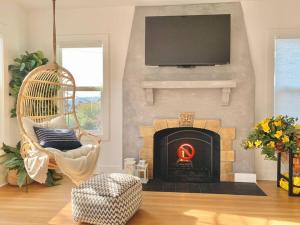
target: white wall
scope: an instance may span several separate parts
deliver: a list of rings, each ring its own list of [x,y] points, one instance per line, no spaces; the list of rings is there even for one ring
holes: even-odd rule
[[[99,167],[103,168],[106,170],[112,170],[116,171],[121,169],[122,165],[122,80],[129,39],[133,15],[134,11],[134,7],[106,7],[102,8],[61,9],[57,11],[57,35],[84,35],[109,34],[110,74],[110,140],[102,142],[102,149]],[[29,12],[29,21],[28,19],[29,31],[29,51],[42,50],[50,58],[52,55],[52,20],[51,11],[47,10],[35,11]]]
[[[0,143],[1,147],[3,142],[14,146],[19,139],[19,132],[17,126],[16,119],[10,119],[10,109],[12,108],[14,101],[9,95],[9,90],[8,85],[10,78],[8,71],[8,66],[13,60],[16,57],[21,53],[25,51],[27,42],[27,15],[23,8],[9,0],[0,0],[0,36],[2,36],[4,40],[4,75],[3,79],[0,79],[0,99],[1,100],[0,105],[0,125],[2,129],[0,129]],[[0,186],[4,180],[4,176],[3,172],[0,167]],[[1,72],[0,71],[0,75],[3,75]]]
[[[300,15],[299,11],[300,7],[300,0],[243,0],[242,3],[248,35],[251,54],[256,76],[256,121],[260,120],[267,116],[271,116],[273,112],[273,81],[274,76],[273,69],[273,37],[278,35],[281,36],[296,36],[300,37]],[[274,180],[276,177],[276,163],[274,162],[264,160],[258,152],[256,155],[256,170],[258,179]]]

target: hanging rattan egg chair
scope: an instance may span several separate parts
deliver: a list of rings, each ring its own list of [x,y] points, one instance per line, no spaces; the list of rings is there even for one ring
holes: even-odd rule
[[[75,95],[76,87],[74,78],[70,72],[56,63],[56,39],[55,16],[55,0],[53,0],[53,52],[54,62],[50,64],[39,67],[30,72],[24,80],[20,89],[17,102],[17,118],[22,137],[22,146],[21,150],[23,158],[26,158],[31,150],[44,152],[49,155],[48,169],[54,169],[59,168],[55,158],[54,154],[41,146],[38,142],[35,136],[28,127],[28,121],[33,124],[44,127],[51,127],[54,120],[59,120],[62,125],[56,125],[56,127],[74,129],[80,140],[84,136],[90,136],[89,140],[93,139],[95,145],[100,145],[100,138],[81,129],[79,122],[76,115],[75,100]],[[95,163],[97,159],[92,162]]]

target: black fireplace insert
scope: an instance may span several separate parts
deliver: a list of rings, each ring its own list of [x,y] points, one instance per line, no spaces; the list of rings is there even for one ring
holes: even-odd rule
[[[166,181],[177,182],[220,182],[220,135],[210,130],[188,127],[181,127],[179,128],[169,128],[156,132],[154,136],[154,179],[158,179]]]

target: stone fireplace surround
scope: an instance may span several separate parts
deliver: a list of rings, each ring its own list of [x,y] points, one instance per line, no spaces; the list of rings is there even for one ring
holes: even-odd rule
[[[220,179],[222,181],[234,181],[233,168],[233,163],[235,158],[235,154],[233,148],[233,142],[235,138],[236,128],[226,128],[222,127],[220,120],[206,120],[196,119],[193,123],[193,128],[201,128],[213,131],[219,134],[221,138],[221,152]],[[179,127],[179,119],[156,119],[151,126],[140,126],[140,135],[143,139],[143,146],[139,154],[140,159],[144,159],[147,160],[149,166],[148,168],[149,178],[152,179],[153,177],[153,166],[154,136],[155,132],[165,129],[170,128],[174,128]]]
[[[180,112],[194,112],[197,119],[207,118],[206,126],[208,129],[215,130],[223,137],[229,136],[228,140],[222,138],[222,160],[221,171],[230,170],[222,175],[222,180],[232,180],[232,166],[235,173],[253,173],[255,169],[254,160],[254,151],[245,151],[241,146],[242,141],[248,134],[254,123],[254,88],[255,84],[254,77],[242,7],[238,1],[233,3],[210,3],[191,5],[153,6],[138,6],[135,10],[127,56],[123,80],[123,158],[145,156],[150,153],[141,149],[148,148],[152,140],[153,132],[160,128],[177,126],[176,118]],[[204,14],[231,14],[231,59],[229,65],[206,66],[191,68],[145,66],[145,16],[195,15],[202,15]],[[218,81],[230,81],[231,94],[228,99],[228,87],[215,86]],[[201,120],[196,120],[194,126],[200,126]],[[150,97],[145,101],[145,95],[146,91]],[[207,86],[207,81],[212,88],[202,88]],[[164,81],[168,82],[166,87]],[[184,85],[188,83],[188,88]]]

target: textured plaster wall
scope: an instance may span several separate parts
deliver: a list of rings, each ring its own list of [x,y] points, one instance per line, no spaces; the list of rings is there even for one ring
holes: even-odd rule
[[[180,112],[190,111],[195,112],[196,118],[203,119],[221,119],[224,127],[235,127],[237,130],[237,136],[234,146],[236,154],[236,160],[234,164],[234,168],[235,172],[254,172],[254,156],[253,152],[246,152],[240,146],[241,141],[247,134],[253,125],[254,117],[254,74],[250,57],[247,37],[242,10],[240,3],[217,3],[213,4],[208,4],[172,6],[136,7],[131,34],[123,82],[123,157],[137,157],[142,146],[142,140],[139,136],[139,127],[143,125],[150,125],[155,118],[177,118]],[[153,67],[145,66],[144,60],[145,50],[145,16],[186,15],[200,15],[202,14],[231,14],[231,61],[230,65],[217,66],[211,67],[199,67],[187,69],[172,67]],[[144,91],[141,87],[141,81],[146,80],[225,80],[234,78],[237,82],[237,87],[232,92],[230,105],[226,107],[221,106],[221,89],[199,89],[157,90],[155,93],[155,102],[153,106],[146,105]]]

